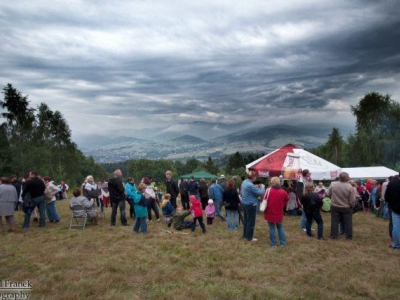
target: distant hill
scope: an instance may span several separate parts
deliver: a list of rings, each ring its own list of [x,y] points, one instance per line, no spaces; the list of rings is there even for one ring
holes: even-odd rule
[[[326,137],[330,130],[327,130],[326,132],[315,130],[305,129],[301,127],[297,127],[288,125],[273,125],[260,128],[249,130],[241,131],[213,139],[213,141],[218,142],[232,143],[235,142],[264,142],[267,144],[272,140],[277,139],[281,139],[285,137],[289,138],[298,139],[302,139],[302,137]]]
[[[332,129],[332,127],[315,124],[311,124],[304,126],[280,125],[267,126],[245,130],[240,130],[214,139],[210,133],[208,140],[197,137],[202,135],[191,132],[193,135],[184,134],[188,131],[175,132],[166,131],[155,136],[144,139],[123,136],[112,138],[97,136],[87,136],[81,144],[77,141],[82,151],[87,155],[92,155],[97,162],[115,162],[141,158],[183,160],[193,157],[202,160],[206,160],[208,156],[217,157],[234,153],[237,151],[253,153],[258,152],[268,153],[288,143],[292,143],[304,148],[313,148],[325,143]],[[211,131],[211,124],[200,124],[204,130],[209,126],[207,129]]]
[[[173,139],[170,141],[175,142],[187,144],[199,144],[208,143],[208,142],[200,138],[190,135],[185,135]]]

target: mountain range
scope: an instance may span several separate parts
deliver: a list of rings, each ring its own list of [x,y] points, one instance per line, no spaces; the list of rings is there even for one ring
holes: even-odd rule
[[[233,132],[219,136],[209,133],[212,129],[208,128],[209,132],[207,139],[207,132],[202,132],[202,136],[198,136],[190,133],[195,132],[190,130],[178,131],[167,131],[150,135],[146,138],[141,138],[125,136],[108,137],[99,135],[83,136],[74,140],[85,155],[91,155],[96,161],[101,163],[108,162],[116,162],[141,158],[160,159],[183,160],[194,157],[200,160],[206,160],[209,156],[216,158],[224,155],[228,155],[236,152],[267,153],[287,143],[293,143],[304,148],[311,148],[316,147],[326,142],[331,131],[332,127],[313,124],[298,126],[294,126],[281,124],[257,128],[240,130],[240,126]],[[346,135],[350,132],[348,128],[341,129],[342,135]]]

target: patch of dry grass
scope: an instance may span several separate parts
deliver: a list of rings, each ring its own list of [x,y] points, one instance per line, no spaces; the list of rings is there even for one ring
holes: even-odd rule
[[[162,231],[167,228],[162,222],[149,224],[147,235],[132,235],[133,220],[128,227],[119,226],[110,227],[109,222],[111,208],[106,209],[106,220],[101,220],[98,226],[88,226],[85,231],[78,229],[68,230],[70,215],[67,201],[58,201],[57,206],[62,219],[59,224],[47,224],[47,229],[40,229],[35,222],[29,231],[22,231],[23,213],[17,212],[16,216],[19,227],[16,233],[1,236],[0,279],[22,281],[29,279],[33,284],[32,299],[145,299],[171,299],[319,299],[323,298],[340,299],[396,299],[400,291],[398,281],[400,252],[394,252],[388,248],[389,243],[387,223],[371,214],[358,213],[354,217],[354,241],[347,241],[342,237],[337,241],[321,241],[308,237],[299,228],[299,217],[285,217],[284,223],[288,244],[285,248],[270,248],[268,230],[261,214],[257,216],[255,236],[260,240],[256,243],[248,243],[241,239],[241,232],[229,232],[225,224],[216,219],[214,225],[207,227],[208,233],[203,235],[199,227],[194,234],[169,234]],[[330,214],[323,214],[325,237],[329,237],[330,225]]]

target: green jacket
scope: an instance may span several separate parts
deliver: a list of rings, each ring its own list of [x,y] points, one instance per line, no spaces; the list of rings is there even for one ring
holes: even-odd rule
[[[189,211],[181,211],[183,212],[178,212],[173,215],[172,220],[174,227],[176,230],[180,230],[184,229],[184,224],[183,226],[184,220],[185,218],[190,215],[191,212]]]

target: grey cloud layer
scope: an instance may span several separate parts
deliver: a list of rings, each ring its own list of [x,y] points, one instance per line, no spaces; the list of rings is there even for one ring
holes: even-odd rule
[[[372,90],[392,94],[395,99],[399,99],[400,91],[396,83],[400,78],[400,22],[396,14],[396,1],[337,1],[333,2],[309,1],[257,1],[234,7],[230,1],[206,1],[196,4],[184,1],[157,1],[139,2],[121,1],[114,5],[88,2],[59,2],[50,6],[44,1],[19,1],[0,4],[0,22],[3,44],[0,48],[0,84],[11,82],[24,93],[28,93],[32,102],[46,102],[54,109],[60,109],[76,132],[95,130],[102,127],[106,130],[124,131],[128,122],[138,128],[158,127],[173,128],[174,124],[198,121],[226,124],[238,123],[259,125],[288,120],[293,115],[301,122],[335,120],[349,114],[349,105],[354,103],[364,94]],[[82,119],[91,119],[91,127],[80,125]],[[355,121],[348,117],[347,122]]]

